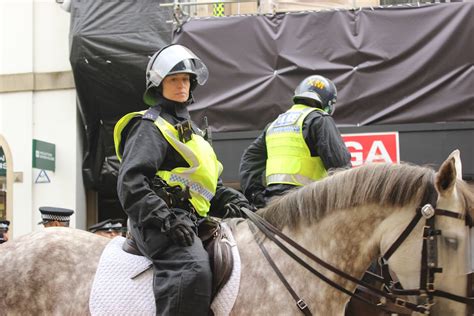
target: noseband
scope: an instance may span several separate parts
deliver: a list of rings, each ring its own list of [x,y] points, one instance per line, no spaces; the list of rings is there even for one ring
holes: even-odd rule
[[[440,230],[435,229],[435,216],[445,216],[465,221],[472,228],[472,220],[468,213],[464,215],[447,210],[436,208],[437,193],[433,186],[426,191],[422,205],[416,209],[416,214],[400,235],[380,259],[382,266],[382,274],[385,285],[385,290],[381,290],[373,285],[352,276],[324,261],[301,246],[258,215],[251,211],[244,208],[242,210],[248,218],[262,233],[302,266],[332,287],[354,298],[371,305],[383,306],[392,305],[425,314],[430,314],[430,309],[433,304],[433,297],[441,297],[474,307],[474,298],[461,296],[435,289],[434,285],[435,273],[442,273],[442,268],[437,266],[437,243],[436,236],[441,234]],[[426,219],[423,229],[423,240],[421,260],[420,283],[420,289],[401,289],[390,277],[388,265],[388,260],[410,234],[422,218]],[[378,305],[357,293],[353,293],[325,276],[311,266],[281,242],[281,240],[326,269],[347,280],[363,287],[373,296],[377,297]],[[297,306],[304,315],[311,315],[308,306],[293,290],[264,247],[263,241],[257,238],[255,227],[249,223],[249,227],[252,231],[263,254],[281,281],[293,297]],[[425,300],[421,305],[412,303],[399,296],[414,296]]]

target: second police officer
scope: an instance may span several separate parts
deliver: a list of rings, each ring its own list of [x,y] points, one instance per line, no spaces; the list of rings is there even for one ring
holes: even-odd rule
[[[337,95],[336,87],[332,81],[320,75],[312,75],[302,80],[295,90],[292,107],[287,111],[283,113],[274,121],[267,125],[262,134],[245,150],[240,163],[240,179],[241,187],[246,197],[257,207],[264,207],[270,198],[281,195],[293,188],[304,185],[322,178],[327,175],[327,170],[334,168],[347,168],[351,166],[351,156],[343,141],[339,131],[331,116],[334,112]]]

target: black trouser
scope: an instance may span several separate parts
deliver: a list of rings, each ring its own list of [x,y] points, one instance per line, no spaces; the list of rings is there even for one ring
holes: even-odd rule
[[[168,236],[157,229],[145,229],[143,232],[136,228],[136,224],[130,221],[130,232],[134,238],[140,251],[146,255],[153,263],[154,275],[154,291],[157,315],[207,315],[209,310],[212,287],[212,275],[207,252],[205,250],[200,239],[194,235],[194,242],[192,246],[184,247],[174,244]],[[190,225],[194,225],[191,219],[185,217],[189,219]]]

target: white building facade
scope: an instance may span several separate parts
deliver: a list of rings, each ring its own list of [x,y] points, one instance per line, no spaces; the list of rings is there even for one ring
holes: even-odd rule
[[[10,221],[10,238],[14,238],[42,228],[36,224],[41,220],[38,208],[42,206],[54,206],[72,209],[76,212],[71,219],[71,227],[86,229],[86,195],[83,184],[81,167],[82,157],[79,117],[76,105],[76,96],[69,58],[69,24],[70,14],[62,9],[54,0],[1,0],[0,8],[0,145],[5,153],[7,171],[0,186],[2,191],[4,212],[0,216]],[[54,171],[33,168],[33,140],[54,144],[55,150],[54,156],[55,166]]]

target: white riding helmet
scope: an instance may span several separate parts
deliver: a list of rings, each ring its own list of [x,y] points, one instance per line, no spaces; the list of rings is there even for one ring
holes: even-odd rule
[[[146,88],[143,99],[146,104],[151,106],[156,104],[157,99],[154,90],[160,87],[162,81],[166,76],[179,73],[187,73],[191,75],[190,99],[192,90],[193,91],[197,84],[204,85],[208,78],[208,70],[205,64],[189,49],[179,44],[173,44],[163,48],[152,56],[148,64],[146,72]]]

